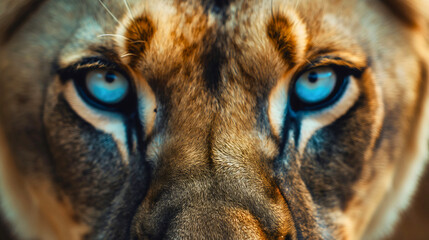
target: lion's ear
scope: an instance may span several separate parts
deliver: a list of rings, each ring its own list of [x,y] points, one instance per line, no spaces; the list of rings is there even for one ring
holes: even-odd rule
[[[383,4],[398,18],[406,25],[412,28],[425,28],[427,24],[429,17],[429,4],[427,0],[378,0]]]
[[[11,37],[32,14],[38,10],[41,5],[46,1],[43,0],[0,0],[0,44],[8,41]]]

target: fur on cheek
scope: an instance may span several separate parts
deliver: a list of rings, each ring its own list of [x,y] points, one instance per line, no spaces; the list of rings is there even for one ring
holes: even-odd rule
[[[87,226],[75,221],[72,207],[68,199],[64,197],[58,198],[51,183],[52,181],[47,179],[30,177],[26,176],[17,168],[7,145],[6,140],[1,128],[0,129],[0,195],[1,207],[6,217],[13,225],[16,232],[21,237],[30,239],[37,238],[51,240],[57,239],[66,240],[80,240],[89,230]]]

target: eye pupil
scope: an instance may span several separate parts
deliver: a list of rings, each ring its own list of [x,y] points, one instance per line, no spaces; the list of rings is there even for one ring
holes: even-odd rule
[[[108,83],[112,83],[116,80],[117,76],[112,72],[107,72],[105,77],[105,81]]]
[[[315,72],[313,71],[309,73],[308,78],[308,79],[310,83],[314,83],[317,82],[318,78],[318,74]]]

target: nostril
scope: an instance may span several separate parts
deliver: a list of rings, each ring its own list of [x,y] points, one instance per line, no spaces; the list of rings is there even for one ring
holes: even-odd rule
[[[292,240],[292,236],[289,232],[285,237],[285,240]]]

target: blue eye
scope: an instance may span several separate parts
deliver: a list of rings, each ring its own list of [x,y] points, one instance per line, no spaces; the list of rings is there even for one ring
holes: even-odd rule
[[[124,76],[117,72],[112,71],[100,70],[94,70],[87,73],[85,81],[86,87],[91,96],[101,103],[108,104],[116,104],[122,101],[126,97],[129,90],[129,85],[128,81]]]
[[[291,94],[291,106],[294,111],[305,110],[314,110],[319,109],[331,104],[336,101],[344,90],[347,83],[348,78],[351,74],[347,73],[347,70],[341,69],[341,67],[317,67],[309,70],[300,75],[294,82]]]
[[[91,106],[102,110],[109,111],[118,112],[126,114],[131,114],[135,109],[137,101],[136,96],[131,83],[128,78],[118,71],[103,69],[87,69],[83,68],[71,74],[71,78],[74,79],[74,84],[77,91],[82,99]],[[62,78],[67,79],[69,78],[66,72]]]
[[[336,85],[337,79],[336,73],[330,68],[325,67],[323,68],[319,68],[306,72],[298,78],[295,84],[295,91],[298,98],[303,102],[313,104],[325,100],[333,91]]]

